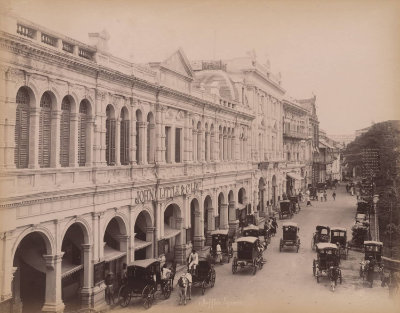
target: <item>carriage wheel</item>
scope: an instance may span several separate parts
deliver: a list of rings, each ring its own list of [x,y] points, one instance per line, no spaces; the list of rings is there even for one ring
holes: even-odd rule
[[[313,274],[314,278],[316,274],[316,263],[314,259],[313,261]]]
[[[237,263],[237,259],[235,258],[233,259],[232,268],[232,272],[234,275],[237,271],[237,267],[238,267]]]
[[[152,305],[154,294],[154,292],[152,286],[148,285],[144,288],[144,289],[142,293],[143,303],[144,308],[147,309],[151,307]]]
[[[170,297],[171,293],[171,285],[170,281],[166,282],[165,281],[163,288],[163,294],[165,299],[168,299]]]
[[[119,303],[121,307],[125,307],[129,305],[131,298],[131,294],[129,291],[127,286],[124,285],[120,287],[118,294],[118,303]]]
[[[205,293],[206,285],[206,281],[203,281],[201,286],[202,290],[202,295],[206,294]]]
[[[257,271],[257,265],[255,259],[253,262],[253,275],[255,275]]]

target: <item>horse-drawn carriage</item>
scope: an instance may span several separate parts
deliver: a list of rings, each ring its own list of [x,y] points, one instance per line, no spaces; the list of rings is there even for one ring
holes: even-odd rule
[[[119,290],[118,297],[119,304],[123,307],[128,306],[132,297],[142,298],[143,305],[146,309],[151,307],[157,293],[161,293],[165,299],[169,299],[172,288],[170,279],[161,279],[161,274],[160,261],[156,259],[147,259],[135,261],[127,267],[127,276],[126,280]]]
[[[205,258],[199,258],[199,263],[196,267],[196,269],[191,271],[192,277],[192,288],[197,287],[201,288],[202,292],[203,296],[207,287],[214,287],[216,278],[216,273],[214,268],[210,261]]]
[[[331,283],[333,279],[335,284],[331,286],[334,290],[334,285],[336,285],[336,279],[339,279],[340,283],[342,283],[342,274],[339,266],[340,260],[338,247],[334,244],[330,243],[318,243],[316,246],[317,259],[313,259],[313,274],[316,278],[318,284],[321,276],[325,273],[330,279]]]
[[[321,242],[324,243],[329,243],[330,241],[330,227],[325,225],[318,225],[316,226],[316,230],[314,233],[312,238],[311,245],[312,249],[315,249],[316,245],[317,244]]]
[[[291,218],[293,215],[292,204],[290,200],[282,200],[280,203],[279,219],[282,219],[284,216],[289,217]]]
[[[219,243],[221,248],[221,252],[222,256],[221,255],[220,262],[222,263],[224,258],[224,256],[227,261],[227,263],[229,263],[231,258],[233,255],[232,245],[232,241],[230,237],[229,236],[229,230],[216,230],[211,232],[212,243],[211,248],[211,254],[215,261],[216,260],[218,256],[217,245]]]
[[[292,206],[292,210],[294,213],[298,213],[300,210],[300,204],[298,196],[292,196],[290,197],[289,198],[289,199],[291,203]]]
[[[369,203],[367,201],[363,200],[359,200],[357,203],[357,209],[356,213],[368,214],[369,207]]]
[[[340,258],[342,255],[347,260],[349,247],[348,245],[347,238],[347,230],[346,228],[338,227],[331,227],[330,233],[331,231],[330,242],[337,245],[338,245],[339,250],[339,254]]]
[[[383,265],[382,260],[383,246],[383,242],[373,241],[364,241],[364,259],[360,263],[360,277],[365,278],[370,282],[372,287],[374,271],[375,271],[375,266],[378,266],[379,271],[382,271]]]
[[[296,253],[297,252],[299,251],[300,243],[300,239],[298,235],[299,229],[298,225],[296,223],[292,222],[287,222],[282,224],[283,237],[280,240],[280,244],[279,251],[281,252],[284,246],[295,246],[297,249]]]
[[[259,239],[256,237],[242,237],[236,240],[237,246],[237,254],[234,258],[232,264],[232,273],[234,274],[237,272],[239,265],[242,269],[246,266],[252,267],[253,271],[253,275],[255,275],[257,271],[257,268],[261,270],[263,266],[262,248]]]
[[[243,227],[242,236],[245,237],[255,237],[259,239],[261,244],[262,244],[264,250],[266,250],[269,242],[267,241],[269,240],[267,232],[262,228],[250,224],[250,225],[244,228]]]

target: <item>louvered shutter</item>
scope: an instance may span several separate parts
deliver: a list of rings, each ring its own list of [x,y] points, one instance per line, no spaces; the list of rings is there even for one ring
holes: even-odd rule
[[[151,150],[150,152],[151,146],[151,125],[152,124],[148,123],[147,130],[147,163],[150,163],[154,160],[151,160]]]
[[[136,122],[136,160],[138,164],[139,162],[140,149],[139,140],[139,122]]]
[[[86,162],[86,142],[87,116],[87,108],[85,103],[81,103],[79,111],[78,128],[78,162],[79,166],[85,166]]]
[[[51,100],[49,95],[46,92],[42,97],[40,106],[41,108],[40,114],[39,131],[39,164],[41,168],[50,167],[51,140]]]
[[[123,120],[121,121],[120,130],[120,135],[121,133],[120,140],[120,160],[122,165],[126,165],[129,164],[129,120]]]
[[[17,168],[27,168],[29,159],[29,121],[30,117],[29,104],[29,96],[25,90],[23,89],[18,91],[16,99],[17,101],[16,117],[15,132],[15,145],[14,158],[15,164]]]
[[[110,165],[110,132],[110,121],[108,118],[106,121],[106,161],[107,165]]]
[[[68,99],[69,98],[65,98],[62,103],[62,110],[60,124],[60,163],[62,167],[68,167],[69,165],[69,158],[70,136],[70,103]]]
[[[110,123],[110,157],[111,165],[114,165],[115,163],[115,142],[116,126],[116,122],[115,120],[111,120]]]

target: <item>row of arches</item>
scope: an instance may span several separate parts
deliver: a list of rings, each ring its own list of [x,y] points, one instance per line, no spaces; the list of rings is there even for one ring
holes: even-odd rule
[[[83,98],[78,105],[71,95],[63,96],[60,106],[57,102],[58,97],[50,90],[46,91],[41,95],[38,108],[36,105],[36,96],[28,86],[21,86],[17,92],[16,97],[14,163],[17,168],[34,168],[91,166],[93,161],[93,151],[94,143],[98,141],[94,136],[94,114],[91,101]],[[155,163],[157,158],[156,147],[157,129],[153,113],[149,112],[145,116],[139,108],[132,117],[126,105],[117,110],[113,104],[107,104],[105,112],[105,138],[101,137],[99,146],[102,154],[99,158],[109,165],[121,165]],[[234,127],[219,126],[217,136],[213,124],[205,123],[203,128],[201,122],[192,120],[192,133],[189,140],[193,142],[189,160],[194,161],[227,161],[236,159],[236,149],[239,149],[238,157],[241,161],[246,158],[245,149],[247,138],[245,128],[240,129],[237,144]],[[180,135],[171,149],[181,151],[181,145],[186,144]],[[169,145],[167,135],[163,146]],[[177,157],[174,162],[181,162],[183,158]],[[134,125],[130,122],[134,118]]]

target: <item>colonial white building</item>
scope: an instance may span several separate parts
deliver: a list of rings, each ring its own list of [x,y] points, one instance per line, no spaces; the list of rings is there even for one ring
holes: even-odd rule
[[[276,203],[285,191],[287,169],[284,161],[282,89],[279,78],[272,75],[267,67],[258,64],[254,56],[228,62],[229,71],[195,71],[183,52],[178,50],[162,62],[141,66],[113,56],[107,52],[106,34],[89,34],[94,45],[87,45],[15,16],[2,16],[0,76],[1,140],[0,148],[1,188],[0,248],[2,252],[0,264],[1,312],[63,312],[79,307],[99,309],[104,305],[104,274],[106,269],[118,274],[123,264],[135,260],[162,256],[183,264],[191,248],[202,249],[208,244],[210,231],[219,228],[236,232],[240,218],[253,212],[257,219],[268,214],[267,203]]]

